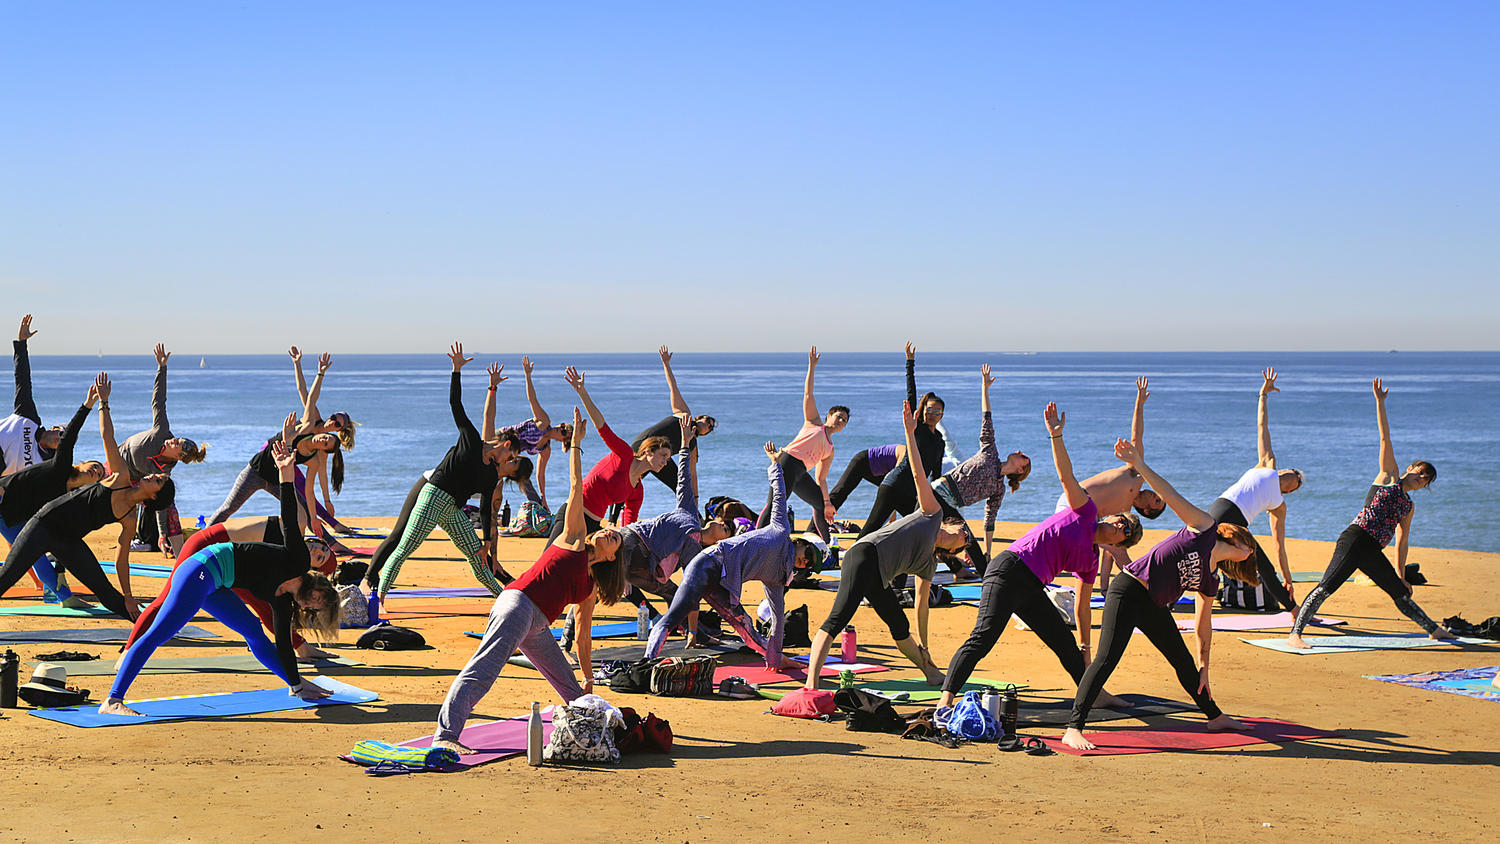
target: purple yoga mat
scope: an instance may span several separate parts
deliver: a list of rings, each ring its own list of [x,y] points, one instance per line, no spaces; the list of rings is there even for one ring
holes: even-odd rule
[[[482,587],[459,587],[455,588],[434,588],[394,589],[387,593],[386,599],[415,598],[475,597],[494,597],[488,590]]]
[[[467,727],[460,733],[459,742],[477,752],[460,756],[458,764],[447,770],[459,771],[490,762],[526,753],[527,748],[528,716],[518,717]],[[433,737],[429,734],[399,744],[403,747],[419,748],[432,746]],[[551,707],[543,709],[543,742],[549,741],[552,732]]]

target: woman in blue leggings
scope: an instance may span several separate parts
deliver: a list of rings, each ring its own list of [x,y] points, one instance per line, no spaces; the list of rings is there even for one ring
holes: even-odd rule
[[[260,543],[221,543],[207,546],[175,567],[158,611],[123,656],[107,700],[99,707],[100,714],[139,715],[123,702],[127,690],[154,650],[180,631],[201,608],[243,637],[258,660],[306,701],[327,697],[330,692],[298,675],[291,631],[313,631],[318,639],[336,638],[339,621],[338,595],[324,574],[308,570],[313,563],[300,531],[289,527],[297,524],[297,502],[293,492],[294,456],[285,443],[277,442],[272,453],[280,473],[281,523],[287,526],[283,545]],[[259,620],[233,592],[234,588],[245,589],[273,606],[275,645],[264,634]]]

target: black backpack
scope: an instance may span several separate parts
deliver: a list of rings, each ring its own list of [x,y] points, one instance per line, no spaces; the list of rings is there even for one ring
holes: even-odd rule
[[[633,694],[645,694],[651,692],[651,677],[655,666],[661,659],[641,659],[636,661],[618,665],[616,670],[609,675],[609,686],[612,691]]]
[[[356,647],[367,649],[386,650],[401,650],[425,648],[427,643],[420,633],[412,629],[394,625],[387,621],[383,621],[365,630],[356,643]]]
[[[835,707],[846,714],[845,726],[847,730],[892,733],[903,733],[907,727],[906,721],[897,714],[890,701],[877,695],[856,688],[840,688],[834,692]]]
[[[803,648],[812,646],[809,631],[809,615],[808,606],[804,604],[798,608],[790,611],[785,614],[783,641],[782,648]],[[770,636],[771,623],[756,620],[756,630],[764,637]]]
[[[1218,596],[1218,601],[1221,607],[1255,612],[1277,612],[1281,607],[1264,586],[1253,586],[1230,577],[1221,575],[1221,581]]]

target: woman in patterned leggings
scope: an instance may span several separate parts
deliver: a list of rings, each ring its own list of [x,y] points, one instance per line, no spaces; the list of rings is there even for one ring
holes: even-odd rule
[[[410,492],[394,529],[374,553],[365,580],[383,599],[392,586],[405,560],[424,542],[434,528],[440,525],[467,559],[477,580],[496,596],[512,577],[495,562],[495,534],[493,513],[493,492],[500,479],[510,475],[519,464],[520,441],[508,431],[492,441],[485,441],[465,413],[461,397],[461,368],[473,359],[464,357],[461,343],[453,343],[449,356],[452,362],[450,409],[460,437],[436,468],[419,480]],[[476,494],[481,498],[483,545],[475,535],[469,519],[461,509],[464,502]]]
[[[1390,596],[1399,610],[1437,640],[1453,639],[1454,634],[1432,621],[1412,599],[1410,586],[1385,557],[1383,550],[1395,535],[1397,542],[1397,568],[1403,570],[1408,547],[1409,532],[1414,506],[1408,492],[1425,488],[1436,478],[1436,468],[1428,461],[1415,461],[1398,476],[1385,405],[1388,390],[1383,389],[1381,379],[1375,379],[1371,384],[1375,396],[1380,446],[1378,471],[1363,508],[1338,539],[1333,557],[1318,585],[1303,602],[1287,642],[1290,646],[1305,649],[1313,647],[1300,636],[1325,600],[1357,570],[1362,571]]]

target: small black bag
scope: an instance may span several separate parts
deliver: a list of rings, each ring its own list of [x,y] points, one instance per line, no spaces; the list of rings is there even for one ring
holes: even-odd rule
[[[394,625],[387,621],[383,621],[365,630],[356,643],[356,647],[367,649],[386,650],[403,650],[426,648],[426,642],[420,633],[412,629]]]
[[[953,601],[952,593],[943,586],[935,583],[931,585],[929,607],[943,607],[951,605]],[[913,608],[915,604],[914,588],[902,589],[898,595],[898,604],[905,608]]]
[[[783,648],[803,648],[812,646],[809,630],[809,614],[808,607],[804,604],[798,608],[787,612],[784,619]],[[770,635],[771,623],[757,620],[755,623],[757,632],[766,637]]]
[[[610,689],[616,692],[635,694],[645,694],[651,692],[651,680],[654,667],[662,661],[658,659],[642,659],[626,664],[610,676],[609,683]]]
[[[339,564],[336,575],[335,585],[357,585],[361,583],[369,567],[369,563],[350,559]]]
[[[841,688],[834,692],[834,705],[846,715],[845,727],[849,730],[903,734],[907,727],[907,722],[897,714],[890,701],[882,697],[859,689]]]

